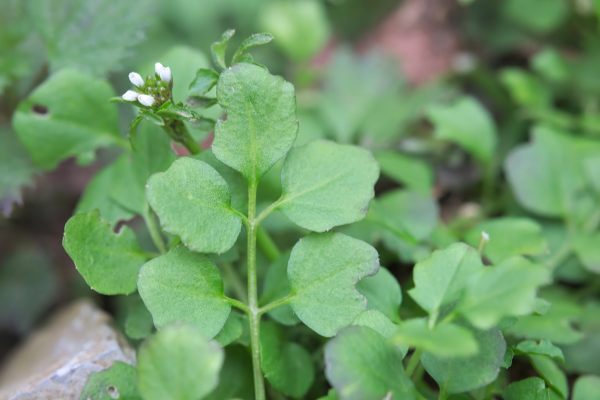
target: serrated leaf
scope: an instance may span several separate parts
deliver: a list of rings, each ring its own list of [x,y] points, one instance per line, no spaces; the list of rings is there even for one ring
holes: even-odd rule
[[[166,327],[150,338],[139,350],[137,359],[139,372],[139,391],[145,400],[169,400],[202,399],[207,395],[217,386],[219,372],[223,363],[224,356],[223,351],[215,342],[208,342],[203,336],[202,332],[191,326],[183,325]]]
[[[236,30],[229,29],[222,34],[220,42],[214,42],[211,46],[211,52],[214,63],[224,71],[227,67],[225,60],[225,54],[226,48],[230,39],[234,34]]]
[[[217,83],[219,77],[219,73],[211,69],[201,69],[196,72],[196,76],[194,80],[190,83],[189,87],[189,91],[191,95],[199,96],[203,95],[212,89]]]
[[[312,385],[315,373],[313,364],[310,353],[299,344],[285,341],[281,328],[273,322],[263,322],[260,327],[261,353],[261,365],[266,378],[275,389],[288,396],[295,398],[301,398],[305,395]]]
[[[529,355],[529,357],[533,366],[546,382],[548,386],[553,389],[565,399],[567,399],[569,395],[569,387],[566,375],[556,364],[553,360],[545,356],[533,355]]]
[[[128,304],[127,317],[126,317],[124,329],[127,336],[133,339],[141,339],[145,338],[151,334],[154,327],[153,319],[151,314],[143,302],[138,293],[131,295],[128,299]]]
[[[116,398],[130,400],[142,400],[137,388],[137,377],[138,373],[135,367],[116,360],[111,367],[100,372],[92,372],[87,383],[80,396],[80,400],[112,400]]]
[[[26,187],[32,187],[34,183],[33,177],[37,170],[33,165],[31,158],[23,145],[18,139],[14,132],[8,128],[0,127],[0,212],[9,217],[14,203],[22,204],[21,190]]]
[[[230,312],[229,316],[225,324],[221,330],[213,339],[223,347],[228,345],[237,339],[242,335],[243,331],[242,319],[238,313],[234,312]]]
[[[600,377],[591,375],[579,377],[575,382],[573,390],[573,395],[572,400],[600,400]]]
[[[262,292],[259,302],[263,306],[271,302],[287,296],[290,292],[290,286],[287,274],[288,263],[290,258],[290,252],[286,252],[279,258],[270,265],[264,280]],[[278,322],[284,325],[295,325],[300,322],[299,318],[295,315],[289,304],[284,304],[268,312],[269,316]]]
[[[367,277],[356,283],[356,288],[368,301],[367,306],[369,310],[378,310],[390,320],[395,323],[400,323],[399,308],[402,301],[402,295],[400,285],[394,276],[384,267],[380,267],[377,273],[373,276]]]
[[[429,118],[433,123],[435,127],[435,134],[437,138],[451,141],[462,146],[476,158],[483,163],[488,164],[492,161],[493,155],[496,147],[497,137],[496,127],[492,118],[484,107],[476,100],[470,97],[463,97],[454,104],[446,106],[437,105],[430,107],[427,113]]]
[[[504,400],[548,400],[548,395],[545,383],[543,379],[536,377],[532,377],[517,382],[511,383],[502,393]]]
[[[379,168],[369,151],[355,146],[342,145],[327,141],[315,141],[299,148],[293,148],[286,157],[282,173],[282,195],[278,202],[277,209],[293,222],[306,229],[318,232],[328,231],[335,226],[356,222],[365,218],[370,201],[374,196],[374,185],[379,176]]]
[[[269,33],[258,33],[251,36],[243,41],[234,54],[232,60],[231,65],[238,63],[243,55],[251,48],[260,45],[266,44],[273,40],[273,36]]]
[[[549,340],[543,340],[538,343],[531,341],[525,341],[521,342],[514,348],[516,353],[517,354],[540,355],[549,357],[559,361],[564,362],[564,357],[563,353],[561,349],[553,345]]]
[[[475,340],[479,350],[476,354],[469,356],[444,357],[425,351],[421,357],[421,361],[426,371],[438,384],[445,393],[460,393],[483,387],[497,379],[506,349],[506,343],[500,331],[495,327],[489,330],[482,331],[460,321],[454,324],[470,331]]]
[[[78,71],[70,70],[62,70],[51,76],[31,93],[28,98],[21,102],[13,116],[13,126],[22,143],[24,144],[36,165],[46,170],[53,170],[58,163],[70,157],[89,153],[101,147],[128,144],[119,134],[117,108],[106,100],[114,95],[114,91],[108,82],[93,78]]]
[[[147,259],[147,255],[141,250],[135,234],[132,229],[127,226],[123,226],[118,234],[114,233],[110,225],[102,220],[99,213],[96,209],[88,214],[81,214],[71,217],[66,225],[63,240],[63,246],[90,287],[99,293],[108,295],[132,293],[136,291],[137,276],[141,266]]]
[[[193,251],[204,252],[223,253],[230,249],[234,244],[240,232],[242,220],[241,215],[231,208],[231,198],[227,182],[210,166],[203,162],[187,157],[177,160],[166,172],[156,174],[149,179],[146,191],[148,201],[158,216],[164,229],[171,234],[180,236],[182,241]]]
[[[298,122],[295,114],[296,108],[295,94],[293,86],[279,77],[271,75],[263,69],[254,65],[241,63],[222,72],[217,85],[217,96],[220,106],[227,110],[227,121],[219,120],[215,127],[215,136],[212,147],[214,154],[220,161],[241,172],[248,182],[256,182],[280,159],[289,151],[298,133]]]
[[[478,346],[470,330],[453,323],[447,323],[439,324],[430,329],[427,325],[427,320],[418,318],[404,321],[395,332],[391,339],[394,344],[421,348],[429,352],[443,357],[456,356],[467,356],[476,354],[478,350]]]
[[[429,195],[433,188],[434,175],[431,166],[423,160],[393,151],[384,151],[376,154],[375,157],[381,167],[381,172],[398,183],[405,185],[409,189],[416,191],[424,195]]]
[[[189,323],[199,328],[201,333],[207,338],[213,338],[224,326],[230,313],[231,305],[226,299],[223,292],[223,284],[219,270],[207,255],[191,252],[184,245],[180,244],[164,255],[154,259],[145,264],[140,271],[138,286],[139,293],[153,317],[155,326],[159,329],[172,322],[184,322]]]
[[[338,330],[351,324],[361,312],[367,310],[367,301],[355,288],[356,282],[364,277],[374,275],[380,267],[377,251],[370,245],[339,233],[312,234],[300,240],[293,248],[288,266],[288,274],[291,290],[288,302],[300,320],[320,335],[328,337],[335,335]]]
[[[462,299],[455,311],[466,317],[472,324],[481,329],[486,329],[496,325],[504,316],[516,316],[527,315],[534,311],[537,290],[539,286],[546,284],[550,281],[550,271],[542,265],[535,264],[521,257],[512,257],[495,266],[479,269],[469,280]]]
[[[427,259],[416,264],[413,274],[415,285],[408,293],[422,308],[432,315],[438,312],[441,306],[458,300],[462,294],[468,281],[472,275],[483,268],[480,257],[473,247],[460,243],[456,243],[443,250],[436,251]]]
[[[392,393],[392,398],[407,400],[415,400],[417,396],[413,383],[406,375],[403,368],[401,351],[389,343],[378,333],[367,327],[352,326],[343,330],[325,345],[325,375],[342,400],[380,400]]]

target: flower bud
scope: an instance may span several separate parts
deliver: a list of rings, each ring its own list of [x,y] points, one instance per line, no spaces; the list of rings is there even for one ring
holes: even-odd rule
[[[155,63],[155,72],[159,77],[161,72],[164,67],[161,63]]]
[[[140,75],[134,72],[132,72],[129,74],[129,78],[131,82],[131,83],[138,87],[143,87],[144,83],[144,81]]]
[[[169,67],[165,67],[160,63],[156,63],[155,66],[155,71],[162,81],[167,83],[171,81],[171,71]]]
[[[150,107],[154,104],[154,97],[149,95],[139,95],[138,98],[138,100],[142,105]]]
[[[136,101],[139,95],[140,94],[136,92],[131,90],[129,90],[124,94],[123,93],[122,98],[127,101]]]
[[[146,78],[146,83],[148,87],[152,87],[156,86],[156,81],[152,75],[148,75],[147,80]]]

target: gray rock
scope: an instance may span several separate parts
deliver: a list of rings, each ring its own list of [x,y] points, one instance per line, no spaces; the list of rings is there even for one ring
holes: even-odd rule
[[[76,303],[58,312],[49,322],[47,326],[32,335],[21,347],[16,350],[0,371],[0,400],[77,400],[82,392],[91,373],[100,371],[110,367],[116,360],[135,365],[135,352],[120,333],[113,327],[110,315],[96,308],[89,300],[76,302]]]

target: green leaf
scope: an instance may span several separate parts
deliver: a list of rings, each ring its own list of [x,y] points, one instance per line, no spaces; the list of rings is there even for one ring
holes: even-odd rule
[[[217,386],[219,370],[223,364],[224,355],[222,350],[216,343],[207,341],[203,336],[202,332],[191,326],[182,325],[165,327],[147,341],[139,350],[137,359],[139,371],[139,390],[145,400],[177,400],[202,399]]]
[[[223,253],[230,249],[234,244],[240,232],[242,220],[241,215],[231,208],[231,198],[227,182],[210,166],[203,162],[186,157],[178,160],[165,172],[153,175],[148,181],[146,196],[153,209],[160,218],[161,224],[166,231],[174,235],[180,236],[182,241],[193,251],[204,252]]]
[[[234,312],[230,312],[229,316],[225,324],[221,330],[214,338],[223,348],[228,345],[237,339],[242,335],[243,331],[242,319],[238,313]]]
[[[170,322],[185,322],[195,325],[206,338],[213,338],[224,326],[230,313],[231,305],[226,299],[223,293],[223,283],[218,269],[208,255],[191,252],[183,245],[178,245],[166,254],[150,261],[141,268],[138,283],[138,289],[141,297],[152,314],[156,327],[160,329]]]
[[[191,95],[199,96],[203,95],[212,89],[217,83],[219,77],[219,73],[211,69],[202,69],[202,68],[197,71],[195,79],[190,83],[189,87],[189,91]]]
[[[481,237],[481,232],[485,232],[489,235],[490,239],[485,248],[484,254],[494,265],[509,257],[519,255],[526,255],[531,256],[544,254],[549,249],[545,239],[542,235],[541,226],[533,220],[526,218],[504,217],[485,221],[469,231],[465,236],[465,241],[472,246],[477,247]]]
[[[217,104],[217,100],[216,98],[212,98],[201,96],[191,96],[189,97],[188,97],[185,103],[187,106],[195,108],[207,108],[211,107],[216,104]],[[214,127],[214,122],[213,125]]]
[[[12,130],[4,127],[0,127],[0,211],[6,216],[10,215],[14,203],[22,204],[21,190],[25,187],[32,187],[34,183],[33,177],[37,170],[33,165],[31,158],[23,145]]]
[[[108,82],[93,78],[75,70],[63,70],[51,76],[33,91],[28,98],[21,102],[13,116],[13,126],[22,143],[24,144],[36,165],[45,170],[53,170],[59,162],[71,157],[89,153],[99,148],[117,144],[128,146],[125,141],[119,134],[117,108],[106,100],[114,95],[114,91]]]
[[[574,344],[582,339],[582,334],[573,328],[568,318],[560,316],[554,315],[552,310],[546,315],[533,315],[520,317],[518,322],[514,325],[506,330],[506,333],[514,336],[537,340],[542,340],[546,339],[558,344]]]
[[[535,308],[534,310],[535,314],[540,315],[544,315],[548,313],[551,308],[552,304],[546,300],[538,297],[535,302]]]
[[[573,395],[572,400],[600,400],[600,377],[596,376],[589,375],[587,376],[582,376],[578,378],[574,385],[573,391]]]
[[[80,396],[80,400],[111,400],[116,398],[130,400],[142,400],[137,388],[137,369],[133,366],[116,360],[111,367],[100,372],[92,372],[86,385]]]
[[[127,336],[133,339],[141,339],[145,338],[151,334],[154,327],[153,319],[151,314],[143,302],[138,293],[131,295],[128,299],[128,311],[125,323],[124,329]]]
[[[270,265],[264,280],[262,292],[259,302],[263,306],[273,301],[286,297],[290,292],[290,286],[287,274],[288,264],[291,252],[287,252]],[[289,304],[284,304],[268,312],[269,316],[278,322],[284,325],[295,325],[300,322]]]
[[[399,345],[404,345],[421,348],[433,354],[436,354],[442,357],[457,356],[467,356],[476,354],[478,350],[478,346],[471,331],[463,327],[453,323],[436,324],[433,329],[429,329],[426,320],[418,318],[416,319],[410,319],[403,322],[392,337],[392,343]]]
[[[562,362],[565,362],[563,353],[561,349],[553,345],[550,341],[546,340],[542,340],[539,344],[533,341],[524,341],[519,343],[515,348],[516,354],[539,355],[550,357]]]
[[[394,151],[383,151],[375,155],[376,160],[380,163],[382,174],[405,186],[410,189],[425,195],[429,195],[432,191],[434,178],[433,172],[431,166],[426,162],[420,159],[413,157]]]
[[[456,312],[465,316],[472,324],[481,329],[491,328],[501,321],[504,316],[519,316],[529,314],[535,310],[536,292],[538,287],[550,282],[550,272],[546,267],[531,262],[521,257],[512,257],[493,267],[482,268],[469,279],[463,298],[457,307]]]
[[[227,110],[227,121],[219,120],[215,127],[215,136],[212,147],[213,152],[218,159],[241,173],[249,183],[256,182],[280,159],[289,151],[298,133],[298,122],[295,114],[296,108],[295,94],[293,86],[279,77],[271,75],[264,69],[251,64],[240,63],[222,72],[217,85],[217,97],[221,106]]]
[[[141,265],[147,260],[147,256],[141,250],[135,234],[132,229],[124,225],[116,235],[109,224],[101,220],[100,213],[96,210],[86,214],[82,214],[71,217],[66,225],[63,240],[63,246],[90,287],[99,293],[109,295],[135,293],[137,278]]]
[[[393,190],[382,195],[371,201],[371,209],[366,219],[384,228],[400,239],[410,243],[422,240],[428,237],[434,230],[437,223],[438,215],[438,206],[430,196],[426,196],[419,193],[403,190]]]
[[[533,355],[528,355],[531,361],[533,366],[546,382],[548,386],[556,391],[565,399],[567,399],[569,394],[569,388],[566,374],[549,358],[545,356]]]
[[[476,329],[463,322],[455,322],[456,325],[469,330],[477,343],[478,353],[470,356],[445,357],[425,351],[421,357],[421,361],[428,374],[437,382],[441,389],[447,393],[460,393],[483,387],[496,380],[499,373],[506,349],[506,343],[500,331],[496,328],[484,331]]]
[[[249,351],[243,347],[238,345],[232,345],[225,348],[225,360],[219,376],[219,384],[216,389],[203,399],[206,400],[220,400],[227,399],[254,400],[254,389],[252,360]]]
[[[317,400],[339,400],[339,398],[336,391],[334,389],[330,389],[326,397],[322,397]]]
[[[260,45],[267,44],[273,40],[273,36],[269,33],[257,33],[259,34],[254,34],[245,40],[241,44],[236,51],[232,59],[231,65],[238,63],[243,55],[251,48]]]
[[[547,390],[543,379],[536,377],[531,377],[511,384],[504,390],[503,395],[504,400],[548,400],[548,390]]]
[[[505,68],[501,70],[499,75],[500,81],[506,88],[515,102],[522,106],[534,108],[546,108],[550,106],[552,101],[552,93],[548,86],[538,77],[524,70],[517,68]]]
[[[370,200],[374,197],[374,185],[379,176],[379,168],[369,151],[355,146],[342,145],[327,141],[315,141],[299,148],[293,148],[286,157],[282,173],[282,196],[278,202],[277,209],[293,222],[306,229],[318,232],[328,231],[335,226],[356,222],[365,218]]]
[[[369,328],[353,326],[343,330],[325,345],[325,375],[342,400],[380,400],[386,397],[391,391],[393,399],[416,400],[416,391],[411,380],[405,374],[402,362],[402,354],[399,349],[387,342],[380,334]]]
[[[591,272],[598,274],[600,274],[600,250],[597,244],[600,239],[600,232],[587,235],[579,235],[574,237],[572,245],[576,255],[586,269]]]
[[[154,124],[159,126],[163,126],[165,125],[164,121],[161,116],[160,116],[149,110],[145,110],[141,109],[139,111],[139,116],[148,121]]]
[[[300,345],[292,342],[285,341],[282,330],[278,325],[273,322],[263,322],[260,327],[261,353],[261,365],[266,378],[275,389],[288,396],[295,398],[303,398],[312,385],[315,373],[310,353]]]
[[[414,268],[413,277],[416,287],[408,291],[409,295],[425,310],[432,315],[437,314],[441,306],[458,300],[463,292],[468,280],[475,273],[483,268],[480,257],[475,249],[462,243],[456,243],[443,250],[435,251],[430,258],[420,262]]]
[[[363,326],[373,329],[387,339],[391,338],[397,329],[397,325],[391,321],[383,314],[377,310],[369,310],[361,312],[352,325]],[[403,357],[408,353],[409,346],[400,344],[396,345],[402,353]]]
[[[400,285],[396,279],[386,268],[380,267],[377,273],[373,276],[367,277],[357,282],[356,287],[357,291],[367,299],[367,306],[369,310],[378,310],[390,320],[395,323],[400,323],[399,308],[402,301],[402,295]]]
[[[161,115],[165,115],[168,117],[185,121],[193,122],[200,118],[195,112],[189,109],[185,106],[179,105],[175,105],[169,102],[163,104],[157,112],[157,114]]]
[[[482,163],[487,164],[491,163],[496,146],[497,140],[497,134],[495,125],[493,119],[484,107],[476,100],[470,97],[463,97],[451,105],[445,106],[439,105],[431,106],[427,112],[427,116],[431,120],[435,127],[435,134],[437,138],[447,140],[458,144],[463,147]]]
[[[225,60],[225,53],[228,43],[230,39],[234,34],[236,30],[230,29],[222,34],[220,42],[214,42],[211,46],[211,52],[214,63],[224,71],[227,67]]]
[[[507,348],[503,358],[503,360],[501,364],[501,367],[507,369],[511,367],[512,365],[513,360],[514,356],[514,352],[511,348]]]
[[[355,290],[355,285],[358,280],[376,273],[379,268],[378,252],[370,245],[339,233],[333,233],[311,234],[299,241],[292,251],[288,267],[288,275],[291,291],[288,303],[302,322],[322,336],[331,337],[340,329],[351,324],[361,312],[367,310],[367,300]]]
[[[130,143],[131,146],[133,150],[137,150],[137,128],[139,124],[144,118],[140,116],[139,116],[132,120],[128,126],[128,136]]]

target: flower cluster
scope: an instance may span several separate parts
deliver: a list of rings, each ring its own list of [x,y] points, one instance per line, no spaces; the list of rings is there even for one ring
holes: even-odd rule
[[[133,102],[137,100],[143,105],[149,107],[159,106],[171,99],[171,90],[173,86],[173,82],[170,67],[164,67],[161,63],[155,63],[155,77],[149,74],[145,81],[137,72],[131,72],[129,75],[130,82],[137,87],[137,90],[128,90],[122,97],[124,100]]]

